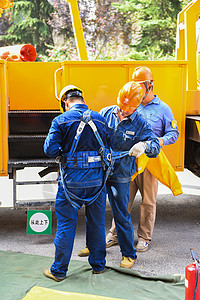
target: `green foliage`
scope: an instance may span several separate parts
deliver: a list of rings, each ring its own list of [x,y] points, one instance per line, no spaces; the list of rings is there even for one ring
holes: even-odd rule
[[[17,44],[24,44],[29,43],[33,45],[39,51],[45,52],[46,48],[46,44],[53,44],[52,33],[52,28],[48,24],[49,20],[52,18],[51,15],[54,11],[53,7],[49,4],[47,0],[33,0],[17,1],[15,0],[14,7],[10,13],[10,19],[9,26],[5,35],[0,36],[0,38],[4,43],[8,45]]]
[[[190,1],[172,0],[126,0],[119,3],[112,4],[121,12],[127,17],[128,23],[132,19],[133,27],[132,25],[133,31],[132,42],[131,44],[132,50],[130,54],[130,58],[137,59],[137,57],[145,59],[166,59],[173,58],[174,48],[175,50],[176,26],[176,21],[178,12],[180,12],[183,6]]]
[[[79,0],[78,2],[86,41],[89,60],[170,60],[174,59],[175,42],[176,34],[176,23],[177,15],[185,5],[189,4],[189,0],[98,0]],[[15,44],[22,44],[29,43],[36,47],[38,55],[37,60],[44,61],[53,61],[78,60],[78,56],[75,44],[68,4],[65,0],[14,0],[14,7],[4,14],[5,18],[0,28],[0,45],[3,46]]]
[[[41,52],[38,56],[38,60],[45,62],[54,62],[59,61],[74,60],[78,60],[78,54],[76,49],[71,38],[66,42],[67,43],[63,46],[56,46],[48,45],[48,49],[46,50],[45,54],[41,54]]]
[[[5,15],[4,11],[2,15],[0,18],[0,36],[5,34],[6,31],[9,26],[9,16],[7,15]],[[4,42],[3,41],[2,42],[0,37],[0,39],[0,47],[3,47],[4,46]]]
[[[128,56],[128,60],[153,60],[151,61],[160,60],[174,60],[175,58],[174,53],[171,54],[173,55],[167,54],[163,55],[163,54],[162,50],[160,53],[160,49],[152,48],[147,48],[147,49],[141,52],[137,51],[133,49],[133,50],[129,52]]]

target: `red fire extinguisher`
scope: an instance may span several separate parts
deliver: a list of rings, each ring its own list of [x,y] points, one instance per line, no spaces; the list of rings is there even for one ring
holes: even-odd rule
[[[187,265],[185,271],[185,300],[200,300],[200,273],[199,262],[197,259],[193,249],[190,249],[194,262],[194,263]]]

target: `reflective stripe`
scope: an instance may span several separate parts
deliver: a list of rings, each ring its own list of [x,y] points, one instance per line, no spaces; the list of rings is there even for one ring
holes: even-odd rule
[[[76,135],[75,138],[77,140],[79,135],[81,134],[86,124],[85,122],[81,121],[77,129]]]
[[[73,156],[70,156],[70,153],[64,153],[63,155],[63,159],[61,159],[62,165],[63,167],[74,168],[84,169],[87,168],[96,168],[103,167],[102,162],[102,158],[99,154],[98,151],[82,151],[78,152],[75,152]]]
[[[101,157],[99,156],[88,156],[88,161],[89,163],[101,161]]]
[[[88,124],[92,129],[94,132],[98,130],[97,129],[96,126],[92,120],[91,119],[88,123]]]
[[[101,156],[89,156],[88,155],[87,160],[86,162],[90,163],[97,162],[101,161]],[[72,158],[67,158],[66,161],[67,162],[71,163],[74,162],[75,158],[77,162],[85,162],[85,157],[74,157]]]

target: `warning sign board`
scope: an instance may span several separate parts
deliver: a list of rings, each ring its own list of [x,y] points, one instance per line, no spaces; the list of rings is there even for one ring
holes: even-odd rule
[[[28,210],[27,213],[27,234],[31,234],[50,235],[51,233],[51,225],[52,215],[52,211],[48,210]]]

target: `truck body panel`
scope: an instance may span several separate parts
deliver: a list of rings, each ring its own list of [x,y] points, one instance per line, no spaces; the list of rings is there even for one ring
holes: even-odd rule
[[[200,9],[200,0],[192,1],[178,14],[177,23],[176,52],[176,60],[172,61],[88,61],[87,51],[85,43],[76,0],[68,0],[70,8],[76,43],[80,61],[48,62],[8,62],[0,60],[0,169],[0,176],[9,176],[14,181],[13,198],[13,206],[16,206],[16,170],[22,169],[29,166],[41,166],[46,168],[42,176],[48,174],[48,170],[57,170],[55,163],[47,158],[43,151],[43,144],[52,120],[56,115],[60,113],[58,100],[60,91],[65,85],[72,84],[83,89],[86,102],[91,109],[98,111],[103,107],[116,104],[118,92],[125,83],[131,80],[132,74],[135,68],[143,65],[150,68],[154,77],[154,93],[171,108],[179,130],[179,138],[175,144],[164,147],[164,151],[175,171],[183,171],[185,166],[198,176],[200,176],[200,48],[200,23],[199,19]]]

